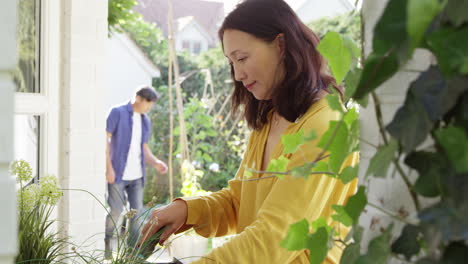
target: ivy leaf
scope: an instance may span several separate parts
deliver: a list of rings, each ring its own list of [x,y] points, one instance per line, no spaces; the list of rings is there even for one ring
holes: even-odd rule
[[[383,14],[377,23],[374,30],[373,47],[373,52],[379,55],[383,55],[387,53],[391,50],[396,50],[404,46],[407,39],[407,4],[408,0],[393,0],[388,2]]]
[[[392,252],[399,254],[403,254],[408,261],[410,260],[412,256],[418,254],[421,248],[418,241],[418,237],[421,231],[419,227],[414,225],[408,224],[403,229],[401,234],[397,240],[391,245]]]
[[[458,100],[458,98],[464,91],[468,90],[468,77],[457,77],[452,79],[447,82],[437,66],[432,66],[424,72],[410,85],[409,92],[415,95],[415,96],[424,108],[428,116],[431,121],[438,121],[455,105]]]
[[[253,177],[253,174],[251,170],[247,168],[245,168],[244,171],[244,177],[248,179],[249,178]]]
[[[348,227],[353,225],[353,221],[352,219],[347,212],[346,213],[345,207],[338,205],[332,205],[332,209],[337,213],[333,215],[332,214],[332,219],[343,224],[343,225],[348,226]]]
[[[338,173],[342,165],[348,154],[348,130],[346,125],[344,122],[334,121],[330,121],[330,125],[329,128],[322,137],[321,141],[319,142],[318,146],[324,149],[326,148],[330,153],[329,162],[328,160],[330,170],[335,173]],[[332,138],[333,134],[335,136]]]
[[[351,129],[355,122],[358,122],[358,119],[359,115],[356,109],[357,108],[351,108],[347,113],[345,117],[344,116],[344,120],[347,125],[348,129]]]
[[[346,114],[344,117],[344,122],[346,123],[348,130],[348,148],[349,152],[359,151],[360,135],[360,126],[358,118],[359,118],[359,115],[356,109],[357,108],[351,108]]]
[[[287,166],[290,160],[283,156],[282,156],[277,159],[272,159],[269,164],[267,168],[267,171],[272,172],[286,172]],[[281,179],[284,178],[284,175],[278,174],[276,176]]]
[[[284,147],[283,154],[295,153],[300,146],[305,143],[304,131],[302,129],[298,131],[298,132],[281,136],[281,141]]]
[[[286,237],[281,243],[280,245],[284,248],[290,251],[300,250],[305,248],[306,246],[306,240],[308,239],[309,229],[309,225],[307,220],[305,219],[304,219],[296,223],[290,225],[289,228],[288,233]]]
[[[407,27],[408,33],[411,39],[411,51],[418,47],[422,40],[427,29],[433,20],[435,16],[439,14],[443,9],[447,2],[441,3],[437,0],[408,0],[408,4],[407,9],[408,14]]]
[[[367,95],[395,74],[398,70],[399,66],[399,62],[396,54],[393,52],[382,56],[374,54],[369,55],[365,62],[363,71],[355,92],[353,96],[354,99],[359,102],[361,100]]]
[[[349,198],[348,203],[344,206],[336,205],[332,205],[332,208],[338,213],[332,216],[333,219],[342,223],[346,226],[350,226],[354,224],[358,221],[360,215],[364,209],[367,203],[367,198],[365,194],[365,186],[360,186],[357,193]]]
[[[328,32],[320,42],[317,49],[326,59],[332,72],[337,84],[340,84],[346,75],[350,68],[352,61],[350,50],[346,46],[341,37],[338,33],[334,32]]]
[[[312,233],[313,232],[319,231],[317,230],[322,227],[326,228],[327,232],[330,233],[332,229],[331,226],[328,225],[326,219],[322,216],[314,221],[311,225],[312,229]]]
[[[314,163],[310,162],[301,166],[293,168],[291,171],[291,175],[295,177],[303,177],[307,179],[310,175],[315,165]]]
[[[462,263],[466,262],[468,258],[468,247],[461,241],[454,241],[456,242],[451,242],[446,248],[443,254],[442,260],[441,263],[449,264]]]
[[[349,166],[345,168],[344,168],[342,172],[340,173],[339,177],[343,183],[344,184],[346,184],[357,178],[358,174],[358,171],[359,167],[357,166],[353,167]]]
[[[468,12],[465,11],[468,10],[468,1],[466,0],[449,0],[446,9],[446,13],[447,19],[451,21],[452,22],[454,26],[458,27],[464,23],[464,22],[468,22]]]
[[[440,175],[448,174],[448,169],[443,158],[438,153],[424,152],[411,152],[405,159],[405,164],[414,169],[418,171],[419,176],[413,187],[416,192],[421,195],[428,197],[435,197],[439,195],[442,191]]]
[[[356,44],[352,38],[346,35],[343,35],[342,38],[343,42],[346,47],[350,52],[351,56],[352,56],[353,60],[359,58],[361,55],[361,50]]]
[[[395,158],[395,154],[398,149],[398,142],[392,139],[387,145],[380,146],[377,150],[376,154],[371,158],[369,166],[365,176],[371,176],[383,178],[386,176],[388,168],[394,159]]]
[[[436,55],[439,66],[444,74],[449,77],[457,73],[468,74],[468,44],[468,28],[466,27],[461,29],[443,28],[434,32],[427,38],[427,42],[432,52]]]
[[[384,233],[377,237],[372,240],[369,245],[367,254],[360,257],[356,262],[356,264],[369,264],[382,263],[386,263],[391,254],[390,249],[391,230],[393,229],[393,225],[390,225],[385,231]]]
[[[352,97],[353,97],[362,74],[362,69],[356,68],[355,68],[348,73],[344,81],[346,89],[345,90],[345,97],[344,101],[346,102]]]
[[[329,233],[328,233],[326,228],[322,227],[321,227],[314,233],[308,236],[306,243],[306,248],[310,250],[310,264],[320,264],[324,261],[326,257],[328,252],[328,248],[327,246],[329,237]]]
[[[352,264],[356,262],[356,261],[360,256],[360,244],[358,243],[352,243],[346,247],[343,252],[342,255],[340,262],[340,264]]]
[[[438,142],[443,148],[446,154],[451,162],[455,168],[459,173],[464,173],[468,172],[468,136],[462,128],[450,126],[446,128],[441,129],[435,132],[436,138]]]
[[[315,130],[311,130],[308,134],[305,134],[304,139],[306,141],[312,141],[316,139],[317,138],[317,134]]]
[[[408,93],[403,106],[398,110],[390,124],[386,128],[392,136],[400,141],[403,149],[406,152],[410,152],[423,142],[426,138],[433,125],[428,116],[424,108],[413,93]]]
[[[344,112],[343,107],[343,106],[340,99],[338,94],[337,93],[333,93],[326,96],[326,98],[331,109],[339,112],[342,113]],[[334,89],[331,90],[334,91]]]
[[[357,224],[355,224],[347,235],[345,239],[345,242],[348,242],[352,238],[356,243],[360,243],[362,239],[363,231],[364,231],[362,227]]]
[[[442,233],[442,238],[444,242],[452,241],[457,240],[468,240],[468,219],[464,216],[466,216],[468,209],[465,201],[461,201],[461,208],[456,208],[451,204],[447,201],[442,201],[434,205],[421,211],[418,216],[421,221],[425,226],[429,226],[438,230]]]
[[[328,162],[324,160],[317,162],[312,169],[312,172],[325,172],[330,170]]]

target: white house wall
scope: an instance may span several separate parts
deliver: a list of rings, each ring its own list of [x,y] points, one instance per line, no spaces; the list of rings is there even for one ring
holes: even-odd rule
[[[382,111],[384,124],[388,124],[392,119],[395,113],[403,103],[409,83],[416,79],[420,72],[425,71],[429,66],[431,62],[431,57],[429,53],[422,50],[416,50],[414,57],[393,77],[378,88],[376,92],[380,100]],[[386,178],[373,178],[368,180],[369,192],[367,193],[369,202],[380,205],[390,211],[397,212],[402,208],[410,213],[410,217],[414,217],[415,209],[408,191],[403,181],[399,175],[392,177],[394,168],[391,166]],[[386,5],[387,0],[364,0],[362,9],[365,28],[364,37],[364,44],[365,54],[368,55],[372,49],[373,28],[380,17]],[[374,106],[374,102],[370,98],[368,107],[360,110],[361,134],[361,138],[365,138],[369,142],[375,145],[383,144],[381,137],[379,135]],[[366,230],[364,237],[365,244],[367,244],[371,238],[380,233],[380,228],[387,226],[391,219],[386,215],[368,206],[365,213],[360,217],[360,223]],[[365,173],[371,158],[375,153],[375,148],[367,144],[361,144],[361,169],[359,174],[362,185],[365,181]],[[399,234],[402,228],[401,224],[394,227],[394,234]]]
[[[107,40],[107,85],[104,87],[105,91],[105,109],[108,110],[113,106],[127,101],[134,95],[137,88],[142,85],[151,85],[153,77],[159,77],[160,73],[154,65],[147,61],[142,52],[127,36],[120,34],[116,34]]]
[[[176,39],[176,50],[178,51],[182,51],[183,49],[182,45],[183,41],[189,41],[190,43],[190,48],[193,52],[193,47],[194,43],[199,42],[201,43],[201,52],[208,50],[209,46],[209,40],[203,36],[203,34],[197,27],[194,23],[191,23],[181,30],[183,31],[177,32]]]
[[[104,94],[107,79],[106,70],[107,24],[107,1],[85,0],[62,0],[61,4],[62,12],[62,32],[61,41],[62,51],[61,64],[60,133],[60,183],[64,189],[80,189],[89,191],[104,203],[105,185],[105,101]],[[62,223],[62,229],[77,246],[77,250],[90,250],[102,248],[105,217],[105,210],[92,196],[82,191],[65,191],[59,210],[59,219]]]
[[[15,180],[9,173],[9,165],[12,159],[13,155],[13,101],[14,87],[10,73],[15,68],[17,59],[16,40],[16,14],[17,2],[14,0],[3,0],[0,12],[0,56],[2,59],[0,61],[0,123],[2,124],[0,130],[0,202],[0,212],[2,212],[2,217],[0,217],[0,264],[12,264],[17,251],[17,232]]]
[[[352,6],[345,0],[329,0],[325,1],[321,0],[307,0],[296,12],[299,17],[302,21],[306,23],[325,17],[333,17],[337,15],[345,13],[352,10]]]

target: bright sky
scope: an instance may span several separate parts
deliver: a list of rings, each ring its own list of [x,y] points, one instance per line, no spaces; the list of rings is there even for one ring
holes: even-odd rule
[[[206,0],[209,1],[220,2],[224,2],[225,14],[228,14],[235,6],[240,0]],[[287,3],[294,9],[298,8],[300,4],[306,0],[286,0]]]

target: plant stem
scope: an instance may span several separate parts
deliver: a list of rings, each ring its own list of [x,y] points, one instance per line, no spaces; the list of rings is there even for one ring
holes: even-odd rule
[[[368,203],[369,206],[374,208],[378,210],[386,215],[391,217],[394,218],[394,219],[404,223],[414,225],[418,225],[418,223],[412,222],[388,211],[385,209],[373,203],[369,202]]]
[[[376,150],[378,147],[378,146],[362,138],[360,138],[360,141],[375,148]]]
[[[401,176],[407,187],[414,202],[415,207],[417,211],[420,211],[421,209],[419,199],[417,194],[414,190],[413,186],[410,181],[408,176],[406,174],[401,167],[401,166],[398,161],[398,159],[395,159],[393,162],[394,165],[397,170]]]
[[[383,115],[382,115],[380,99],[378,97],[375,92],[371,92],[371,95],[374,101],[374,108],[376,113],[377,121],[379,129],[380,134],[382,137],[385,145],[388,145],[388,141],[384,126],[383,119]]]
[[[349,112],[348,110],[347,112],[343,114],[343,115],[336,126],[332,134],[328,140],[326,144],[322,150],[317,156],[317,157],[314,161],[314,163],[321,159],[323,159],[322,157],[328,149],[329,148],[339,129],[344,122],[344,119]]]
[[[258,171],[252,170],[253,173],[266,173],[271,174],[286,175],[290,175],[291,171],[281,172],[260,171]],[[273,175],[271,176],[262,177],[258,178],[250,179],[244,179],[240,181],[253,181],[267,179],[271,178],[275,178],[278,176]],[[333,173],[329,172],[325,172],[321,171],[323,172],[313,172],[309,173],[309,177],[311,175],[319,174],[336,175]]]
[[[383,118],[381,108],[381,104],[379,99],[375,92],[371,92],[372,97],[374,101],[374,107],[376,114],[380,135],[381,135],[385,145],[388,145],[388,141],[387,136],[385,131],[385,127],[383,122]],[[420,205],[418,197],[410,181],[409,182],[409,177],[405,174],[400,165],[398,161],[399,160],[398,158],[393,161],[394,165],[400,174],[403,180],[409,191],[417,211],[420,211]]]

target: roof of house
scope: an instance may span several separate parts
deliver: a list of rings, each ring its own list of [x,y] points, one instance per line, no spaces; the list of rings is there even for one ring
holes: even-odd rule
[[[192,16],[210,35],[213,39],[217,39],[217,31],[224,17],[224,4],[220,2],[215,2],[200,0],[173,0],[173,8],[174,20],[185,17]],[[137,0],[138,4],[135,7],[135,11],[141,14],[146,21],[150,22],[154,22],[161,28],[166,36],[168,32],[168,0]]]
[[[160,70],[152,61],[147,55],[128,34],[124,33],[117,33],[112,36],[111,41],[114,40],[120,42],[121,44],[127,51],[135,60],[142,68],[145,72],[153,77],[160,77]]]
[[[182,17],[177,19],[174,24],[175,24],[175,28],[177,28],[177,32],[181,32],[188,27],[193,26],[202,36],[204,38],[209,42],[207,43],[212,43],[216,41],[202,25],[197,21],[195,17],[191,16],[186,16],[188,17]]]

